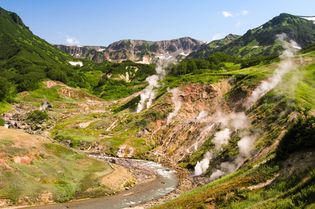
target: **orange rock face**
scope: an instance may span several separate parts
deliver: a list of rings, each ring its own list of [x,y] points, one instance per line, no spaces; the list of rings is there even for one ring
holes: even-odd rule
[[[13,159],[15,163],[22,164],[31,164],[32,160],[30,157],[26,156],[21,156],[23,157],[19,156],[15,156]]]

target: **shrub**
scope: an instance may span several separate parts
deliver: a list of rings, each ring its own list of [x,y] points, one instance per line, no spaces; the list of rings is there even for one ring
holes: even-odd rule
[[[67,75],[62,71],[58,69],[48,69],[47,72],[47,77],[53,80],[59,81],[65,83],[67,83]]]
[[[27,119],[28,120],[34,123],[42,123],[48,119],[48,114],[46,112],[38,111],[40,110],[36,110],[28,114]]]
[[[10,94],[11,84],[7,79],[3,78],[0,77],[0,101],[2,101],[6,100],[9,96]]]
[[[299,118],[297,122],[289,128],[289,130],[281,141],[278,147],[277,152],[277,158],[280,159],[285,159],[291,154],[289,153],[295,152],[300,150],[314,148],[315,146],[315,117],[313,116],[309,116],[309,117],[305,119],[303,118]]]
[[[0,126],[4,126],[5,124],[5,120],[2,118],[0,118]]]

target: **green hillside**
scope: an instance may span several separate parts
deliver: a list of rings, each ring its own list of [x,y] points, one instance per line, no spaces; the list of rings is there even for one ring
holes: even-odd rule
[[[54,80],[58,80],[73,86],[78,86],[85,87],[86,85],[84,75],[76,70],[67,63],[74,59],[57,49],[42,39],[36,36],[25,26],[20,17],[13,13],[0,8],[0,22],[1,26],[0,31],[0,66],[1,88],[0,100],[9,99],[14,92],[19,92],[27,90],[33,90],[38,88],[38,81],[49,78]],[[6,88],[1,86],[5,84]]]
[[[315,24],[311,21],[301,18],[301,17],[283,13],[276,17],[259,27],[249,30],[242,36],[224,45],[216,47],[211,47],[216,41],[208,44],[207,47],[204,47],[200,50],[192,53],[189,57],[198,58],[204,58],[215,52],[223,52],[228,54],[245,58],[255,56],[278,56],[282,48],[277,39],[276,35],[284,33],[289,37],[287,38],[294,40],[303,48],[307,47],[315,42]]]
[[[121,64],[115,64],[108,62],[98,64],[83,60],[84,66],[81,68],[71,66],[68,62],[75,59],[33,34],[24,24],[18,15],[0,8],[0,82],[0,101],[12,101],[16,93],[19,92],[38,89],[40,81],[49,79],[62,82],[70,86],[85,88],[107,100],[121,98],[129,95],[144,88],[144,81],[147,76],[154,73],[154,65],[137,64],[127,61]],[[127,72],[132,74],[128,81],[124,81],[122,76],[126,76]]]

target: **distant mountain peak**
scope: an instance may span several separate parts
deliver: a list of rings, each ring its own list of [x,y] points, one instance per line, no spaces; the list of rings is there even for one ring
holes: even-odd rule
[[[57,45],[57,47],[67,53],[79,58],[88,58],[93,60],[97,62],[101,62],[105,60],[113,61],[118,62],[126,60],[131,60],[135,62],[148,63],[152,62],[156,58],[163,54],[167,54],[176,57],[180,56],[181,57],[189,55],[190,53],[199,49],[203,42],[189,37],[183,37],[181,38],[168,40],[154,41],[127,39],[120,40],[112,43],[106,47],[100,47],[102,50],[97,51],[97,49],[85,46],[86,47],[69,47],[61,45]]]

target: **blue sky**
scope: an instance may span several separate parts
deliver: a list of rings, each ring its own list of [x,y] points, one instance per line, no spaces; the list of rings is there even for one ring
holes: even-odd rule
[[[0,0],[0,6],[6,9],[17,13],[35,34],[54,44],[64,44],[68,43],[84,45],[107,45],[117,40],[128,39],[164,40],[187,36],[206,41],[210,41],[215,38],[219,38],[229,33],[241,34],[245,33],[248,29],[259,26],[273,17],[283,12],[299,15],[315,15],[315,0],[266,0],[262,1],[254,0]]]

